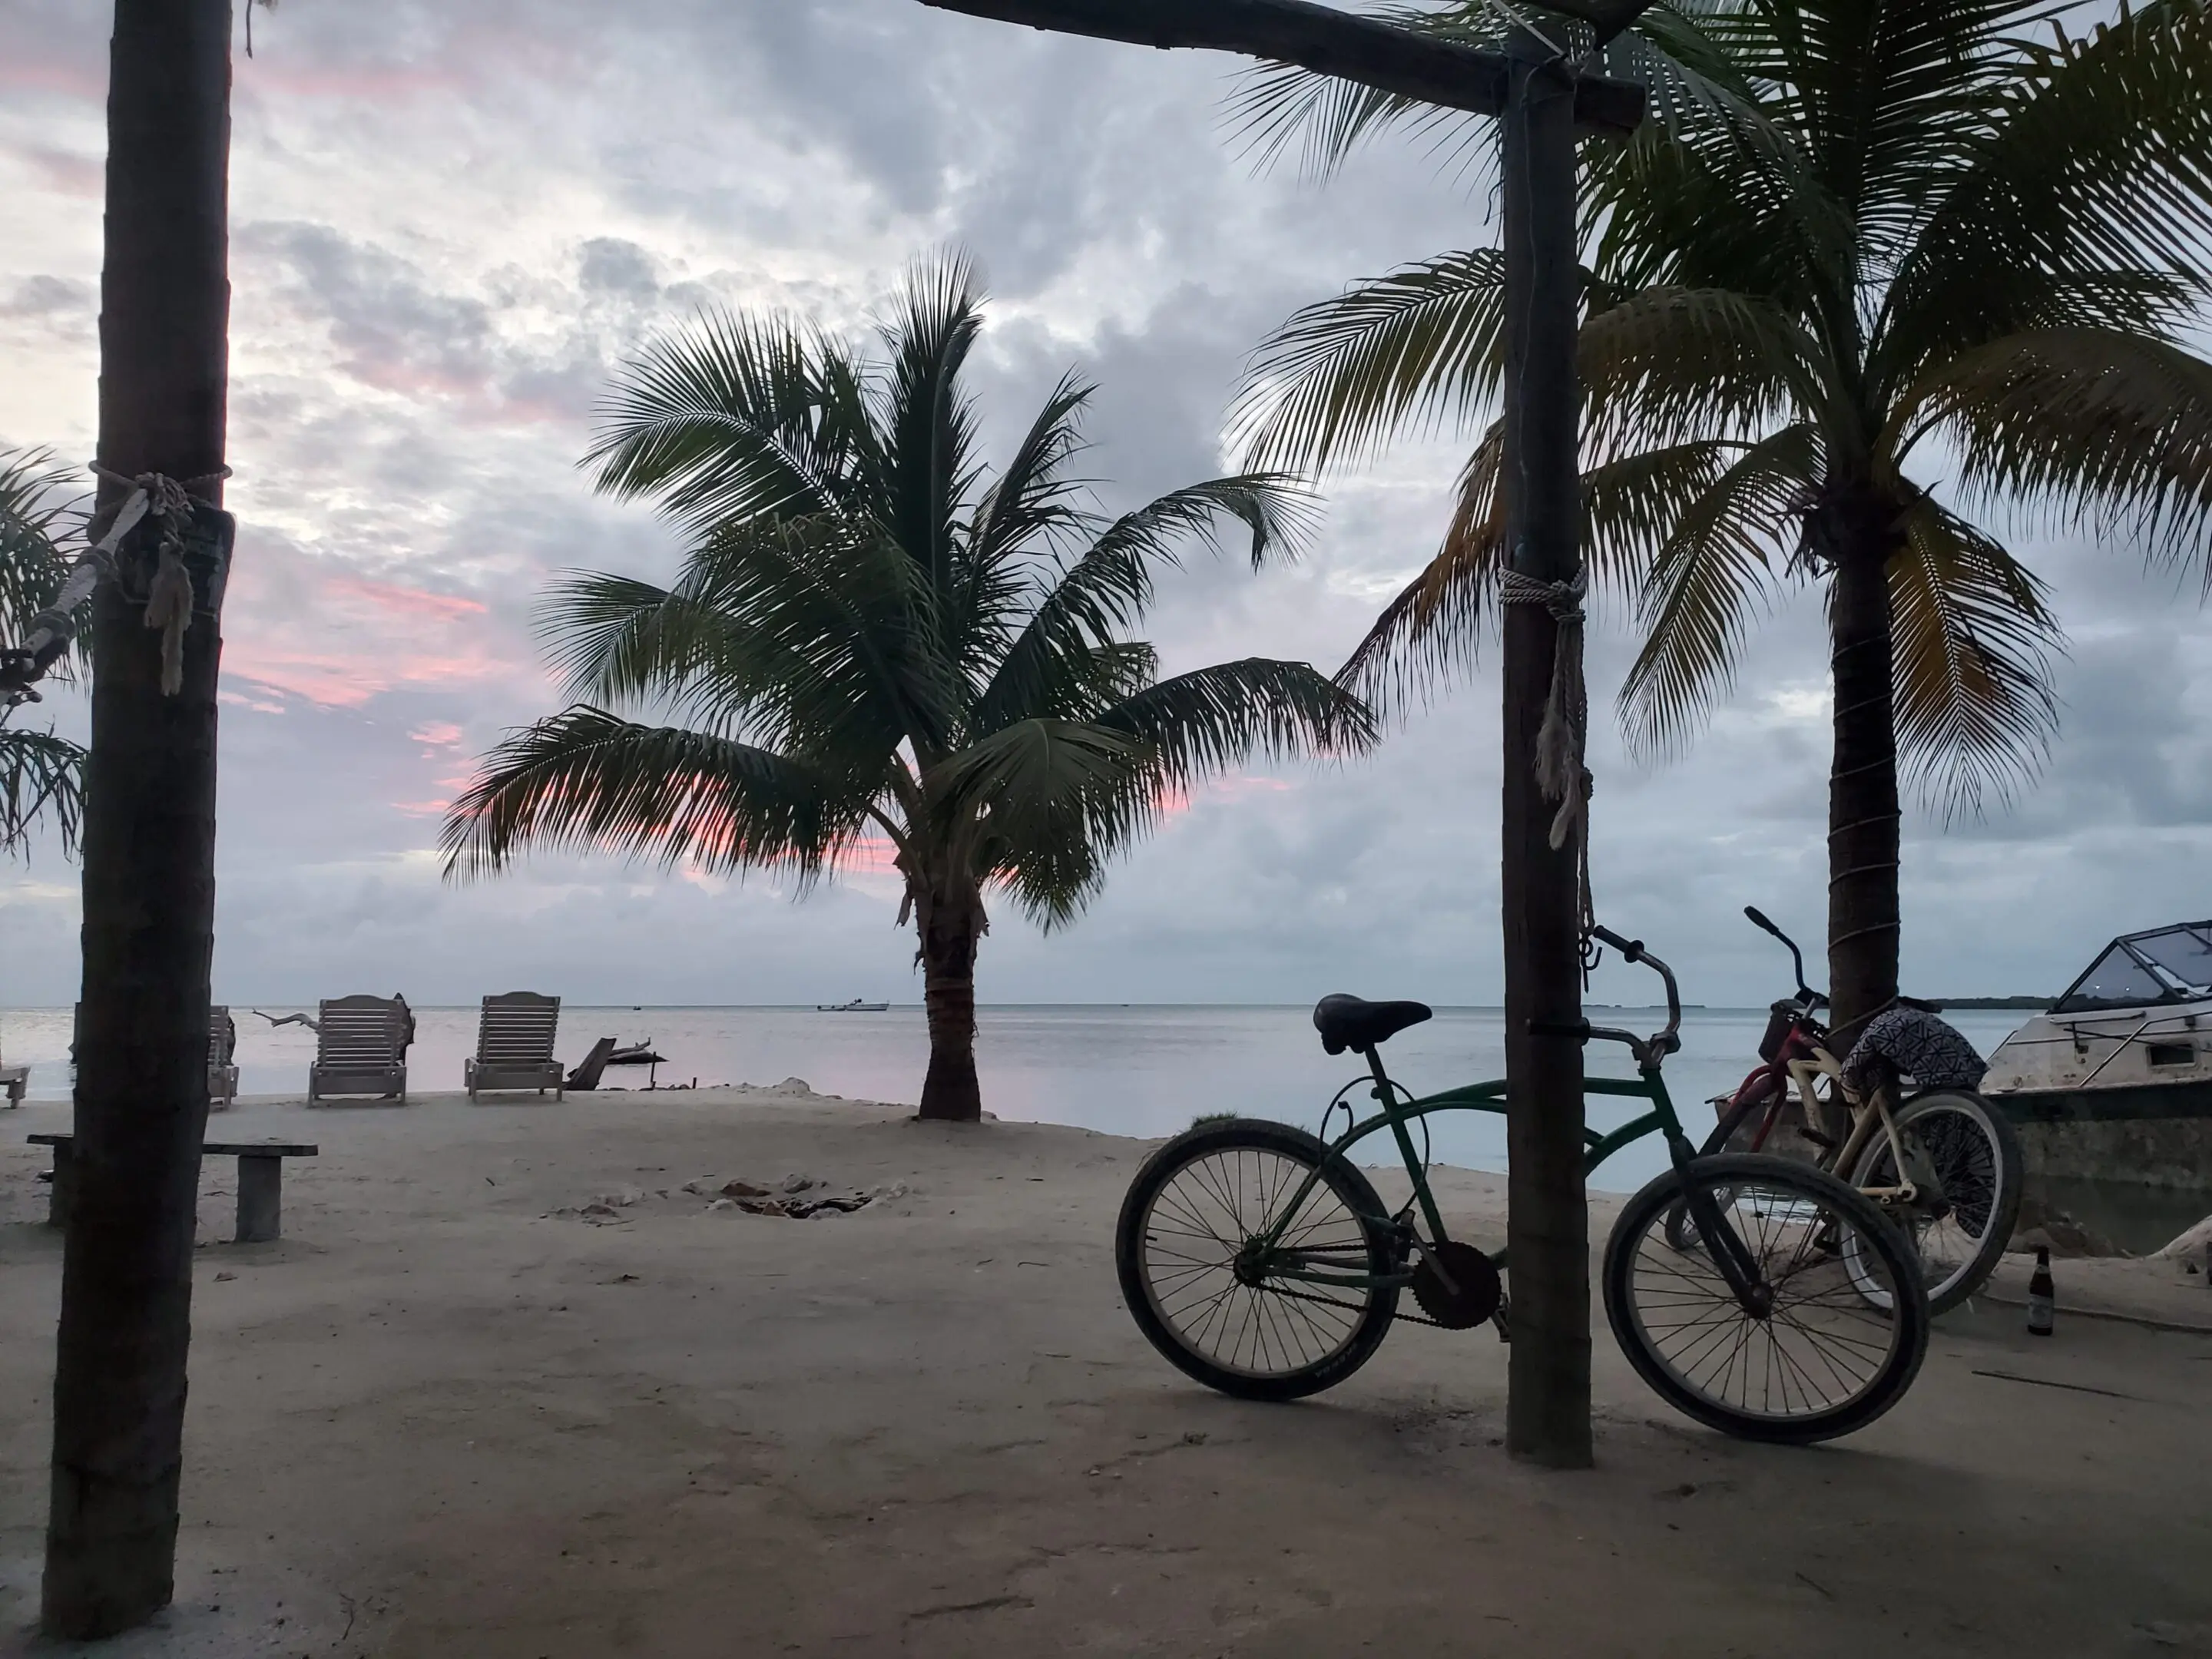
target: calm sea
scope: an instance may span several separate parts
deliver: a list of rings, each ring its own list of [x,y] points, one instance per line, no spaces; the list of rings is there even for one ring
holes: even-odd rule
[[[1179,1130],[1201,1112],[1231,1111],[1316,1127],[1330,1095],[1362,1070],[1354,1057],[1324,1055],[1305,1007],[1059,1006],[987,1007],[980,1012],[977,1052],[986,1108],[1003,1118],[1066,1123],[1124,1135],[1156,1136]],[[879,1013],[830,1013],[784,1007],[564,1007],[557,1054],[572,1066],[600,1036],[651,1043],[666,1060],[657,1070],[659,1084],[771,1084],[796,1076],[823,1093],[890,1102],[916,1099],[928,1045],[921,1008],[908,1005]],[[1504,1019],[1498,1009],[1439,1009],[1435,1019],[1393,1038],[1384,1051],[1390,1073],[1419,1093],[1503,1075]],[[1685,1014],[1683,1051],[1668,1065],[1668,1086],[1695,1136],[1712,1121],[1700,1101],[1733,1089],[1755,1061],[1765,1010],[1693,1009]],[[315,1039],[301,1026],[274,1028],[238,1006],[242,1094],[301,1093]],[[68,1097],[68,1010],[0,1011],[0,1053],[9,1064],[29,1063],[33,1097]],[[476,1033],[476,1009],[420,1007],[410,1084],[421,1091],[458,1091]],[[1504,1168],[1503,1121],[1486,1114],[1457,1113],[1433,1119],[1437,1161],[1479,1169]],[[1595,1185],[1631,1191],[1664,1166],[1656,1138],[1628,1149],[1599,1170]],[[1985,1056],[2027,1016],[2009,1012],[1962,1011],[1950,1018]],[[1662,1023],[1659,1010],[1591,1008],[1595,1021],[1644,1031]],[[1625,1050],[1593,1044],[1590,1069],[1630,1075]],[[1632,1115],[1624,1104],[1594,1101],[1591,1123],[1601,1129]],[[643,1086],[643,1070],[608,1072],[609,1085]],[[1395,1162],[1385,1137],[1361,1161]]]

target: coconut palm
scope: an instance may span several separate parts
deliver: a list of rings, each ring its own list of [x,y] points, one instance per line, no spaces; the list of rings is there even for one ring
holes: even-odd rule
[[[2202,559],[2212,496],[2212,368],[2185,343],[2207,289],[2203,237],[2212,222],[2212,16],[2195,0],[2148,4],[2076,37],[2043,0],[1689,0],[1651,12],[1606,56],[1651,85],[1655,118],[1631,140],[1585,153],[1585,542],[1595,578],[1631,599],[1644,641],[1620,696],[1631,739],[1649,750],[1682,741],[1729,687],[1753,623],[1790,575],[1825,580],[1833,690],[1829,959],[1836,1010],[1846,1019],[1895,994],[1899,944],[1899,765],[1937,801],[1973,810],[2033,773],[2056,719],[2046,671],[2059,637],[2041,585],[2006,546],[1998,526],[2027,514],[2170,560]],[[1299,312],[1257,353],[1238,410],[1253,463],[1317,468],[1358,457],[1408,425],[1488,414],[1501,373],[1501,258],[1480,249],[1408,267]],[[1478,637],[1501,558],[1498,428],[1480,436],[1443,551],[1382,617],[1346,669],[1347,684],[1399,690],[1462,658]],[[1247,104],[1271,143],[1302,130],[1326,162],[1380,124],[1437,114],[1280,72],[1250,88]],[[1425,27],[1478,33],[1492,13],[1457,3],[1415,15]]]
[[[67,576],[70,562],[62,547],[76,516],[68,499],[66,480],[42,451],[0,451],[0,622],[10,641],[21,641],[29,630],[33,617],[53,601]],[[54,830],[64,857],[75,856],[82,820],[84,748],[53,732],[13,723],[22,703],[0,703],[0,850],[27,852],[34,829],[45,822]]]
[[[805,885],[885,846],[905,884],[901,919],[916,928],[933,1049],[920,1105],[925,1117],[975,1119],[981,1109],[974,1060],[974,966],[994,888],[1048,929],[1070,921],[1102,884],[1108,861],[1191,783],[1260,754],[1342,754],[1371,745],[1374,723],[1364,703],[1308,665],[1251,658],[1160,678],[1155,648],[1126,635],[1153,602],[1155,574],[1229,526],[1242,525],[1254,564],[1291,550],[1308,498],[1266,473],[1219,478],[1174,491],[1109,522],[1089,511],[1073,465],[1091,386],[1063,378],[1000,471],[986,471],[963,372],[981,324],[982,295],[966,262],[948,258],[915,268],[879,331],[887,356],[872,362],[808,325],[780,316],[722,314],[645,349],[618,380],[591,460],[606,492],[654,500],[690,544],[672,587],[609,574],[568,577],[546,604],[543,628],[574,706],[507,736],[447,818],[450,870],[495,869],[526,842],[599,848],[714,869],[772,868]],[[615,712],[623,705],[668,717],[650,724]]]

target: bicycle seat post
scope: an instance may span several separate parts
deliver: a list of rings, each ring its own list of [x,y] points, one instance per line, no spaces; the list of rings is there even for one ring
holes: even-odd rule
[[[1382,1045],[1377,1042],[1363,1051],[1376,1084],[1374,1097],[1387,1108],[1390,1105],[1394,1086],[1386,1073],[1382,1060]]]

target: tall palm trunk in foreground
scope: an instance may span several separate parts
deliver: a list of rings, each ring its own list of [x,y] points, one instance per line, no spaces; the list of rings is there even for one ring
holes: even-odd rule
[[[76,1194],[64,1248],[55,1393],[52,1484],[40,1618],[52,1637],[95,1639],[138,1625],[171,1601],[178,1519],[198,1174],[207,1107],[206,1050],[212,931],[217,643],[214,617],[202,615],[185,631],[182,689],[164,696],[161,633],[145,626],[147,603],[103,579],[94,599],[92,730],[83,843],[83,1013],[76,1095]],[[118,0],[112,49],[106,216],[100,323],[100,460],[117,473],[213,480],[223,467],[227,358],[227,183],[230,0]],[[120,507],[123,490],[104,483],[102,508]]]
[[[1229,524],[1242,526],[1254,563],[1283,554],[1299,527],[1304,498],[1269,474],[1192,484],[1111,520],[1091,513],[1070,471],[1090,388],[1064,379],[997,473],[982,465],[961,373],[981,325],[981,297],[965,263],[952,258],[916,269],[880,331],[886,356],[872,362],[787,317],[721,315],[647,349],[618,384],[594,458],[604,489],[655,498],[691,545],[672,588],[604,574],[572,576],[550,598],[544,628],[574,703],[507,738],[447,819],[449,870],[496,870],[528,842],[593,848],[717,869],[775,869],[805,887],[875,841],[889,843],[916,937],[932,1044],[921,1115],[973,1121],[982,1111],[975,1061],[975,970],[991,893],[1006,893],[1048,929],[1072,921],[1102,884],[1110,858],[1152,824],[1167,799],[1257,755],[1357,752],[1376,738],[1365,705],[1307,665],[1250,658],[1160,678],[1153,647],[1126,635],[1152,604],[1155,574]],[[607,711],[622,702],[682,723],[647,726]]]

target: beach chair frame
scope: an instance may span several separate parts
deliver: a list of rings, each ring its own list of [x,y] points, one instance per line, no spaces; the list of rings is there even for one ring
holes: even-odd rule
[[[372,1095],[385,1098],[396,1095],[400,1104],[407,1103],[406,1012],[398,999],[359,994],[321,1001],[319,1006],[318,1053],[310,1070],[307,1099],[311,1104],[328,1097]]]
[[[472,1103],[484,1091],[534,1090],[541,1096],[550,1087],[557,1099],[565,1099],[564,1073],[554,1056],[561,999],[525,990],[483,997],[477,1053],[465,1061],[465,1086]]]

